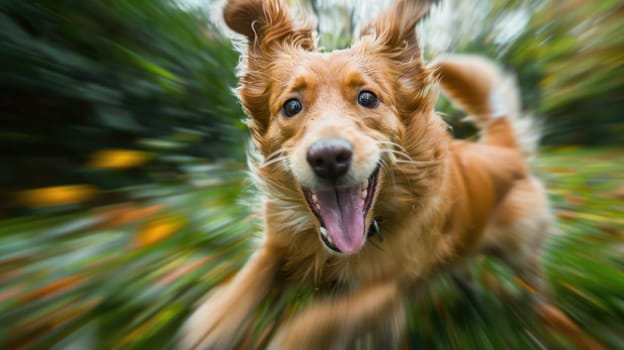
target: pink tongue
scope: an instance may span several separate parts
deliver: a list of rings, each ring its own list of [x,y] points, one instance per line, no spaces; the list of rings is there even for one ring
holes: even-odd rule
[[[334,245],[342,252],[346,254],[351,254],[357,252],[361,246],[364,238],[364,202],[360,197],[361,190],[359,185],[348,188],[327,190],[317,192],[317,197],[320,207],[320,214],[330,237]]]

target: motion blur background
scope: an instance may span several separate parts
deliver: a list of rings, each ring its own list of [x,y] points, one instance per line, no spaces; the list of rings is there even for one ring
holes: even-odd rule
[[[248,136],[241,108],[231,92],[238,57],[231,44],[212,23],[211,1],[170,0],[0,1],[0,348],[61,349],[172,348],[174,335],[199,298],[238,269],[249,254],[259,233],[257,221],[250,216],[252,190],[246,179],[245,155]],[[445,0],[419,28],[428,60],[443,52],[476,52],[490,56],[517,73],[526,109],[533,112],[542,127],[542,149],[534,167],[549,188],[559,233],[550,239],[545,261],[555,294],[555,303],[587,332],[610,348],[624,348],[624,4],[618,0]],[[523,305],[517,305],[500,295],[518,295],[525,287],[495,261],[479,259],[472,268],[483,288],[480,302],[469,299],[442,278],[409,310],[408,348],[486,349],[573,348],[569,339],[544,325]],[[320,44],[327,49],[347,46],[362,23],[376,15],[389,1],[291,0],[290,4],[317,15]],[[285,292],[279,302],[264,305],[251,323],[251,334],[241,348],[261,347],[279,322],[306,303],[312,292],[304,286]],[[470,137],[475,129],[443,99],[438,103],[457,136]]]

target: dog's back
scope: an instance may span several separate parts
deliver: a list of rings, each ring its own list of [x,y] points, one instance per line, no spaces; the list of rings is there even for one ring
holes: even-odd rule
[[[439,59],[433,63],[443,90],[454,103],[469,113],[481,130],[480,140],[476,143],[456,140],[452,145],[457,172],[456,179],[456,188],[462,188],[468,195],[463,203],[459,202],[450,222],[461,227],[456,231],[463,233],[465,239],[449,238],[447,247],[459,256],[464,252],[483,252],[492,254],[506,262],[531,291],[546,293],[546,289],[540,261],[544,241],[550,229],[551,216],[544,188],[540,181],[531,175],[528,162],[534,156],[539,136],[536,129],[531,127],[532,120],[521,113],[518,89],[513,78],[503,73],[498,66],[483,57],[467,55],[455,55]]]

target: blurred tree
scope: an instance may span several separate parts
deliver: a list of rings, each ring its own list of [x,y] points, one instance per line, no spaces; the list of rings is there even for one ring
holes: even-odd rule
[[[434,12],[430,22],[422,27],[429,58],[444,52],[463,52],[487,55],[501,62],[509,69],[515,72],[521,87],[524,106],[530,111],[535,111],[543,126],[543,145],[578,144],[592,145],[622,143],[621,133],[624,128],[624,50],[624,28],[621,24],[624,7],[621,1],[604,1],[600,2],[581,0],[551,1],[541,0],[471,0],[465,1],[449,0],[444,2],[439,10]],[[453,124],[457,124],[462,114],[450,109],[448,102],[442,101],[441,108],[448,113]]]
[[[556,144],[570,143],[587,145],[608,144],[624,144],[621,134],[624,129],[624,27],[621,22],[624,15],[624,4],[620,1],[567,0],[549,2],[534,13],[525,33],[515,41],[505,56],[510,63],[522,70],[521,75],[536,76],[532,71],[539,67],[541,71],[538,85],[542,94],[536,110],[544,116],[546,128],[544,138],[547,143]]]
[[[237,58],[228,41],[215,34],[205,13],[198,10],[182,10],[174,2],[163,0],[111,1],[2,1],[0,5],[0,78],[0,209],[19,208],[13,192],[24,189],[77,183],[94,185],[103,190],[175,178],[176,166],[170,160],[224,158],[242,160],[244,153],[245,127],[238,121],[244,117],[229,89],[235,84],[234,71]],[[103,150],[133,150],[144,161],[118,161],[119,157],[128,157],[128,153],[109,152],[108,163],[95,160]],[[116,162],[113,172],[106,165]]]

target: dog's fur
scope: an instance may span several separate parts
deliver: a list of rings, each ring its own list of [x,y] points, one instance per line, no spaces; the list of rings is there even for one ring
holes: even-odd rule
[[[308,281],[319,287],[338,286],[342,292],[313,303],[280,328],[270,347],[282,349],[341,349],[362,341],[367,335],[380,341],[386,349],[398,346],[406,322],[403,309],[406,296],[436,274],[447,273],[460,274],[471,258],[480,253],[491,253],[508,264],[522,281],[538,292],[546,287],[541,273],[540,253],[551,219],[543,185],[531,173],[526,161],[535,143],[523,148],[524,137],[515,126],[522,120],[515,83],[488,60],[471,56],[449,56],[425,65],[415,31],[416,22],[428,12],[433,0],[400,0],[361,31],[360,39],[349,49],[326,53],[315,52],[311,25],[294,21],[279,0],[230,0],[224,7],[225,24],[248,39],[241,65],[239,95],[249,120],[253,143],[262,160],[252,165],[262,194],[265,231],[264,241],[250,260],[231,282],[212,294],[187,323],[182,338],[184,348],[230,349],[239,341],[247,319],[270,289],[282,282],[297,283]],[[353,147],[348,172],[330,182],[318,176],[308,156],[316,141],[329,138],[345,140]],[[472,116],[483,133],[478,142],[453,140],[445,123],[433,110],[439,85],[452,100]],[[356,209],[335,209],[345,215],[363,210],[365,221],[342,219],[329,234],[339,254],[320,239],[320,216],[312,208],[311,192],[329,190],[336,195],[337,206],[351,206]],[[350,202],[358,199],[338,193],[368,180],[380,166],[375,186],[369,187],[372,202],[368,211]],[[292,116],[285,114],[283,105],[292,98],[300,101],[302,109]],[[357,103],[363,90],[377,95],[379,103],[363,106]],[[363,229],[362,237],[352,234],[350,220],[358,227],[371,228],[372,237]]]

